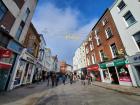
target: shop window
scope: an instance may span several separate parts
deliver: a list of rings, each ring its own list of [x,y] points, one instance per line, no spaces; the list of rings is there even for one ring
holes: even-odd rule
[[[110,80],[109,71],[106,69],[107,70],[103,70],[103,72],[104,80]]]
[[[123,17],[127,25],[127,27],[128,27],[134,24],[136,21],[134,17],[130,11],[128,11]]]
[[[124,8],[125,8],[126,5],[124,1],[122,0],[117,7],[118,7],[119,11],[120,11]]]
[[[117,48],[115,44],[116,43],[111,44],[110,48],[111,47],[112,56],[113,58],[117,57],[118,53]]]
[[[20,84],[22,76],[22,74],[24,70],[25,65],[25,61],[23,61],[21,60],[17,70],[15,81],[14,80],[14,85],[16,85]]]
[[[0,22],[2,20],[8,10],[7,8],[2,1],[3,0],[0,0]]]
[[[121,66],[117,67],[118,75],[119,73],[119,81],[127,82],[131,82],[130,74],[129,73],[128,68],[124,65],[125,66]]]
[[[107,38],[113,37],[111,36],[113,35],[110,27],[108,27],[105,31]]]
[[[139,48],[140,50],[140,31],[134,35],[133,36],[137,44],[137,45]]]

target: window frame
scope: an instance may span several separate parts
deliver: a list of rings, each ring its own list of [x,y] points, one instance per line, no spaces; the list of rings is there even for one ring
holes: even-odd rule
[[[25,23],[22,21],[21,22],[17,30],[15,37],[16,40],[19,40],[23,31]],[[17,35],[18,32],[21,27],[21,32],[20,30],[19,35]]]
[[[104,52],[105,51],[101,50],[99,52],[101,62],[105,61],[104,60]],[[103,52],[103,57],[102,55]],[[102,52],[102,53],[101,54],[101,52]]]
[[[132,11],[127,11],[123,16],[123,18],[127,27],[129,27],[136,23],[136,19],[135,18],[131,12]],[[125,16],[129,13],[131,13],[131,15],[134,20],[134,22],[130,24],[128,24],[127,20],[131,19],[130,18],[130,17],[129,15],[129,19],[126,20]]]
[[[117,10],[118,8],[119,12],[121,11],[127,6],[125,2],[123,1],[125,0],[121,0],[119,4],[117,6]],[[124,3],[125,5],[121,8],[118,7],[122,4],[120,3]]]
[[[3,12],[3,16],[1,18],[0,16],[0,21],[2,21],[8,11],[8,9],[5,4],[4,4],[2,0],[0,0],[1,5],[2,3],[2,8],[3,6],[5,10],[2,10],[0,6],[0,10]]]
[[[108,27],[105,29],[105,32],[107,39],[111,38],[113,35],[111,27]],[[111,32],[111,35],[108,34],[108,31],[110,31]],[[108,29],[110,29],[108,30]]]
[[[112,54],[112,58],[116,58],[117,56],[118,49],[117,48],[116,44],[114,43],[113,42],[110,46],[111,54]],[[116,55],[115,55],[113,50],[112,47],[113,44],[115,45],[116,49]]]
[[[139,51],[140,51],[140,48],[137,42],[139,41],[136,41],[135,35],[139,34],[140,32],[139,30],[137,33],[135,33],[132,37],[136,46]]]
[[[30,10],[28,7],[26,10],[22,19],[25,23],[26,22],[29,16],[31,11]],[[26,17],[23,17],[25,16],[26,14]]]

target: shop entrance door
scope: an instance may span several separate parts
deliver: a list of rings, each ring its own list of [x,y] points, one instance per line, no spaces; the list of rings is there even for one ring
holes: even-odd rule
[[[138,78],[138,82],[137,80],[139,87],[140,85],[140,65],[136,66],[135,66]]]
[[[115,84],[119,84],[118,77],[116,72],[115,67],[110,67],[108,68],[111,75],[112,83]]]

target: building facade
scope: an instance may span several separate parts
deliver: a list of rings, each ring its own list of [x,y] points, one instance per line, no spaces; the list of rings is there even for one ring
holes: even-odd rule
[[[0,46],[4,46],[7,50],[8,48],[12,53],[11,57],[12,65],[10,69],[6,71],[0,70],[2,71],[0,75],[1,75],[0,78],[1,78],[0,81],[2,81],[1,89],[0,90],[6,90],[9,88],[9,84],[11,81],[11,76],[12,78],[15,72],[15,62],[18,62],[20,54],[22,53],[24,40],[29,26],[34,12],[35,8],[37,4],[37,1],[35,0],[15,0],[0,0],[0,10],[1,14],[0,19],[0,26],[2,30],[1,31],[2,33],[0,37],[4,38],[6,40],[1,41],[2,45]],[[3,59],[7,59],[7,58],[1,58]],[[9,36],[11,37],[8,37]]]
[[[30,83],[32,83],[32,79],[33,81],[36,77],[36,65],[39,52],[40,42],[41,42],[40,37],[38,33],[32,23],[31,23],[28,30],[27,34],[24,41],[24,48],[19,58],[18,62],[16,62],[16,63],[15,71],[11,79],[11,81],[9,85],[9,88],[12,89],[18,86],[24,85]]]
[[[136,80],[136,83],[133,85],[136,86],[136,85],[140,86],[140,69],[139,71],[140,66],[139,59],[136,59],[139,57],[140,47],[140,42],[139,44],[140,36],[140,16],[139,12],[140,6],[140,1],[138,0],[117,0],[110,9],[112,15],[117,28],[121,38],[126,51],[126,52],[130,65],[128,65],[129,69],[132,69],[133,72]],[[133,81],[135,81],[134,79]]]
[[[87,38],[86,43],[85,49],[86,49],[87,66],[87,70],[93,73],[95,79],[101,81],[109,83],[131,86],[135,84],[134,78],[131,68],[130,70],[127,66],[126,52],[122,42],[121,38],[117,29],[114,21],[111,14],[109,9],[107,9],[95,25],[90,33]]]

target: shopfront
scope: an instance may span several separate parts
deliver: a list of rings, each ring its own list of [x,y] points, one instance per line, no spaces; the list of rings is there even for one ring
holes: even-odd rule
[[[21,81],[21,84],[24,84],[22,85],[32,83],[33,76],[35,68],[35,64],[36,60],[35,57],[34,57],[29,53],[25,51],[26,52],[22,55],[21,60],[20,64],[21,62],[22,64],[22,66],[19,65],[19,68],[22,67],[23,69]],[[17,73],[18,75],[18,71],[20,70],[17,70]]]
[[[93,76],[94,80],[99,81],[101,81],[101,77],[99,69],[99,67],[96,63],[95,65],[88,66],[87,68],[88,72],[90,72]]]
[[[103,78],[103,82],[111,83],[114,84],[118,84],[128,86],[132,86],[132,83],[128,67],[127,67],[128,65],[126,60],[124,59],[119,59],[109,62],[101,64],[100,65],[101,71],[103,75],[102,74]]]
[[[9,81],[9,75],[12,68],[12,64],[14,63],[15,57],[14,53],[11,51],[7,49],[0,48],[0,91],[6,90],[8,79]]]
[[[12,38],[9,34],[9,33],[5,31],[6,30],[0,28],[0,91],[8,90],[7,89],[10,78],[14,63],[16,59],[16,55],[13,51],[8,48],[8,44],[9,42]]]
[[[128,57],[128,60],[131,66],[133,71],[134,77],[136,81],[137,86],[139,86],[140,88],[140,54],[138,54]]]

